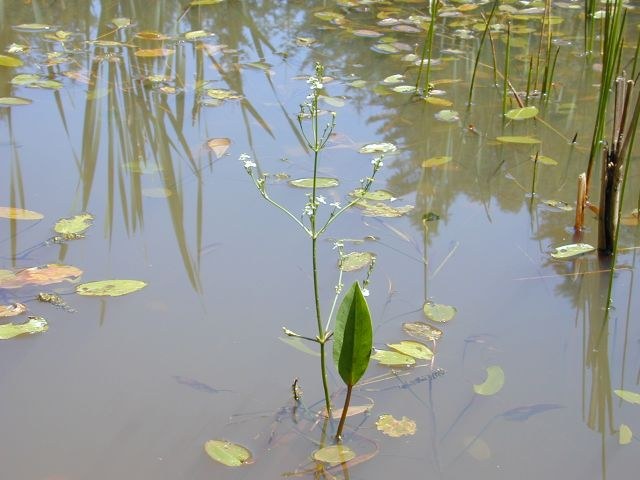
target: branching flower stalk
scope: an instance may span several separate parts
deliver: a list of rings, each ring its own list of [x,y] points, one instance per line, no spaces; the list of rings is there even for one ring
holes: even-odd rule
[[[376,174],[383,166],[382,155],[375,157],[371,162],[373,166],[371,176],[361,180],[360,193],[342,207],[339,202],[328,204],[332,209],[324,223],[319,222],[318,213],[321,206],[327,203],[325,197],[317,194],[318,186],[317,180],[320,154],[326,145],[335,127],[335,113],[331,111],[331,120],[321,129],[319,122],[320,111],[318,104],[320,93],[324,87],[323,82],[324,67],[320,63],[316,63],[315,72],[308,80],[310,91],[305,103],[301,105],[297,120],[303,138],[313,153],[313,179],[311,193],[307,194],[307,201],[304,206],[302,214],[298,216],[269,196],[266,184],[266,176],[255,174],[256,164],[247,153],[240,155],[239,159],[261,195],[266,201],[282,211],[307,233],[311,241],[311,248],[315,313],[317,328],[316,338],[300,335],[285,328],[284,333],[289,336],[300,338],[318,343],[320,347],[320,355],[321,371],[326,411],[331,419],[331,404],[328,384],[325,352],[327,343],[333,334],[330,329],[331,320],[342,285],[342,271],[340,274],[333,306],[325,325],[323,325],[320,303],[317,246],[318,239],[336,219],[362,199],[370,189]],[[311,129],[306,129],[303,122],[310,119]]]

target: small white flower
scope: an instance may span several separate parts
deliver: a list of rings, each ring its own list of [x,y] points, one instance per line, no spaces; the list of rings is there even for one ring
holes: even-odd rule
[[[308,216],[312,216],[314,213],[314,207],[310,204],[306,204],[304,208],[304,212],[303,213]]]
[[[345,244],[341,241],[335,241],[333,245],[333,249],[340,248],[342,248],[344,245]]]
[[[245,160],[244,163],[244,168],[248,170],[249,169],[253,167],[256,167],[257,165],[256,163],[250,160]]]
[[[307,82],[312,90],[319,90],[323,88],[323,84],[320,79],[315,76],[311,76],[307,81]]]
[[[341,206],[340,202],[332,202],[334,203],[330,203],[330,206],[335,207],[333,208],[340,209],[341,207]]]
[[[316,198],[316,202],[319,204],[326,204],[326,200],[324,196],[317,196]]]
[[[247,153],[243,153],[239,156],[238,160],[243,162],[249,160],[251,158],[250,155],[246,154]]]
[[[362,291],[362,293],[364,297],[368,297],[370,293],[368,289],[367,288],[363,288]]]

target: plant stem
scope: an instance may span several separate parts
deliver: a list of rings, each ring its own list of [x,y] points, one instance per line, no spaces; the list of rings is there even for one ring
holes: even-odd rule
[[[495,1],[492,8],[488,18],[486,20],[486,25],[481,37],[478,49],[475,60],[474,67],[471,80],[467,104],[470,108],[472,101],[472,96],[475,80],[476,74],[481,53],[487,32],[490,27],[490,23],[494,15],[497,6],[499,2]]]
[[[342,432],[347,415],[348,409],[350,402],[353,385],[347,385],[347,391],[340,421],[338,427],[336,435],[336,440],[340,440],[342,436]]]

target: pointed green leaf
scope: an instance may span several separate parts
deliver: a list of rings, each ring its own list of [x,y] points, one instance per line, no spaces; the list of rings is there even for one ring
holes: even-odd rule
[[[10,339],[22,335],[40,333],[48,330],[48,325],[45,319],[41,317],[30,316],[28,322],[21,324],[14,324],[12,323],[0,325],[0,340]]]
[[[204,447],[206,452],[212,459],[229,467],[236,467],[252,463],[252,456],[250,451],[243,446],[222,440],[210,440],[205,443]]]
[[[482,384],[477,384],[473,386],[475,393],[486,396],[493,395],[502,389],[505,379],[504,370],[499,366],[491,366],[486,368],[487,378]]]
[[[534,106],[530,106],[528,107],[518,108],[510,110],[505,113],[505,117],[514,120],[520,120],[529,119],[535,117],[539,112],[538,108]]]
[[[626,390],[614,390],[614,393],[621,398],[626,401],[630,403],[636,404],[640,404],[640,393],[638,393]]]
[[[144,288],[147,284],[144,282],[136,280],[105,280],[103,281],[98,281],[85,283],[77,286],[76,291],[79,295],[94,296],[119,296],[131,293]]]
[[[338,311],[334,333],[333,356],[334,362],[343,381],[348,385],[356,385],[367,369],[373,343],[373,335],[371,317],[367,303],[358,283],[354,282],[350,289],[346,292]]]
[[[433,302],[427,302],[424,304],[423,311],[427,318],[432,321],[442,323],[447,322],[454,318],[457,312],[456,308],[452,306],[442,304],[438,304]]]

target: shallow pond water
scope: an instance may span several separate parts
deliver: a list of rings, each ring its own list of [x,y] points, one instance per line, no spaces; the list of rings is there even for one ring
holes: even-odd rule
[[[0,67],[0,97],[23,97],[29,104],[0,108],[0,207],[23,208],[43,215],[37,220],[0,218],[0,306],[19,302],[49,323],[48,331],[0,341],[0,461],[4,477],[14,480],[276,478],[286,475],[321,478],[382,479],[392,475],[448,479],[627,478],[637,472],[638,434],[621,443],[620,429],[640,432],[638,405],[622,400],[614,391],[640,392],[640,299],[636,277],[639,239],[637,226],[622,227],[611,314],[603,321],[610,273],[594,252],[562,261],[550,257],[554,248],[579,241],[597,245],[596,217],[589,212],[582,238],[574,237],[574,214],[543,203],[551,199],[575,205],[577,175],[586,169],[598,94],[600,55],[584,55],[583,10],[580,2],[551,2],[552,47],[560,47],[549,98],[529,101],[540,109],[536,119],[502,121],[502,77],[494,77],[490,41],[483,46],[470,109],[466,101],[488,4],[453,0],[442,7],[437,18],[429,80],[436,90],[427,101],[403,91],[414,85],[429,19],[425,1],[224,1],[195,7],[174,1],[6,1],[0,2],[0,47],[20,65]],[[441,325],[433,362],[395,370],[372,362],[353,403],[373,405],[368,414],[348,418],[346,440],[358,457],[345,467],[319,468],[310,456],[327,438],[321,417],[322,393],[317,358],[283,342],[282,326],[315,337],[310,244],[301,230],[278,210],[264,202],[237,158],[247,152],[265,174],[270,195],[302,215],[306,190],[291,187],[286,180],[312,175],[312,158],[298,131],[297,114],[310,90],[306,80],[319,60],[326,68],[321,106],[336,113],[336,128],[321,157],[320,175],[339,179],[340,186],[323,191],[328,202],[342,201],[371,171],[371,156],[358,151],[364,144],[390,142],[399,148],[386,157],[373,185],[398,197],[388,205],[415,207],[396,218],[369,216],[356,207],[333,223],[319,244],[321,301],[328,312],[338,274],[334,239],[356,239],[345,244],[346,251],[372,251],[377,259],[368,288],[377,348],[409,338],[402,324],[426,320],[422,306],[429,301],[455,306],[456,318]],[[529,58],[537,55],[544,4],[505,1],[495,19],[492,37],[499,74],[504,71],[506,21],[512,21],[510,80],[518,92],[526,89]],[[80,296],[72,282],[11,284],[6,275],[49,263],[71,265],[83,271],[78,283],[108,279],[136,279],[148,283],[144,290],[118,297]],[[202,448],[209,439],[227,439],[252,451],[254,463],[234,469],[212,461]],[[86,211],[95,219],[83,238],[55,243],[54,223]],[[384,414],[415,421],[415,434],[393,439],[377,429],[376,422]],[[634,153],[623,214],[637,207],[640,175]],[[492,396],[473,392],[497,366],[504,374],[504,386]],[[629,2],[627,62],[637,39],[637,2]],[[500,143],[496,138],[509,135],[530,136],[541,141],[532,145]],[[58,306],[35,300],[39,292],[56,293],[66,305]],[[332,368],[329,382],[339,405],[345,392]],[[292,400],[291,385],[297,377],[304,392],[300,406]],[[345,284],[364,277],[366,270],[345,274]],[[0,318],[0,324],[27,321],[23,316]],[[552,159],[533,166],[536,153]],[[519,107],[509,93],[508,109]]]

